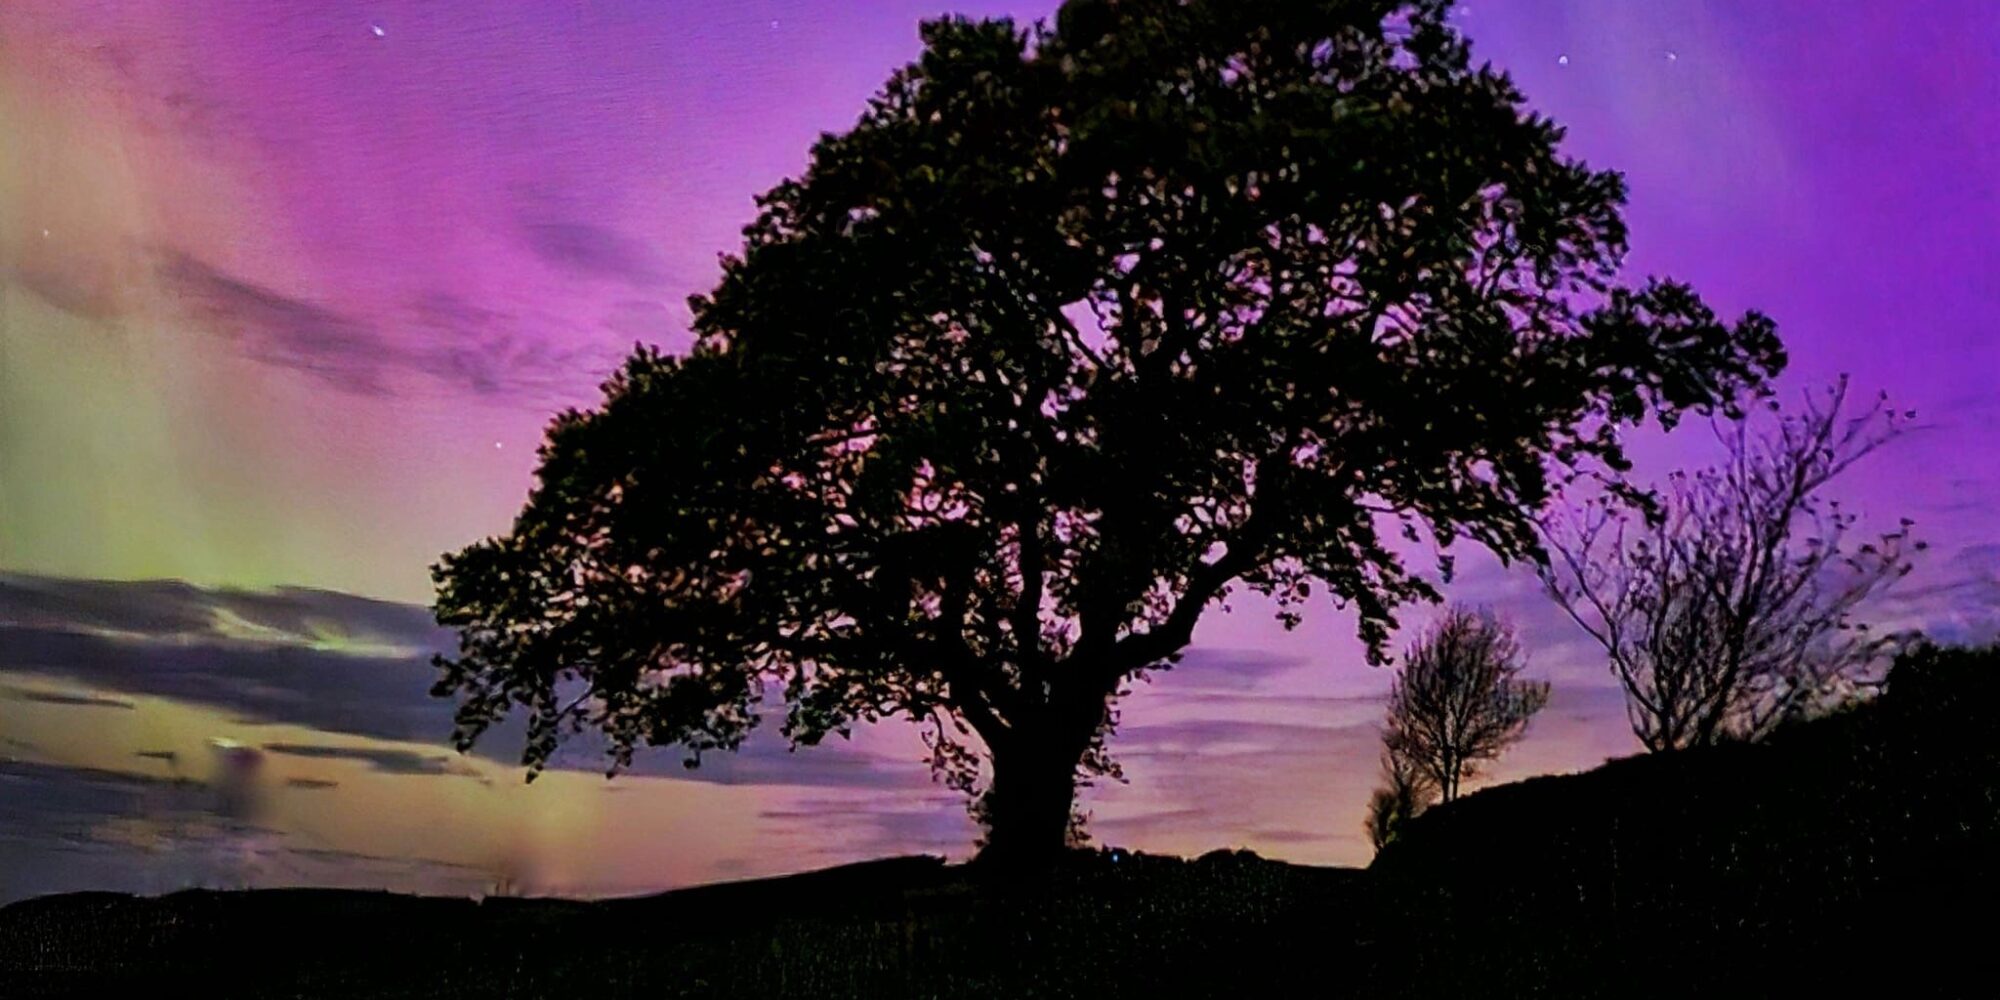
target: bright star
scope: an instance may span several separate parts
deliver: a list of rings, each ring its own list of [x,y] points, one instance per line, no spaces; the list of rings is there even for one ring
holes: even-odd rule
[[[1557,59],[1559,65],[1567,66],[1570,61],[1569,57],[1565,54],[1559,56],[1558,61]]]
[[[370,29],[373,35],[378,38],[386,37],[386,29],[380,24],[371,24]]]
[[[1678,58],[1677,52],[1669,51],[1665,53],[1667,61],[1672,62],[1676,62]]]

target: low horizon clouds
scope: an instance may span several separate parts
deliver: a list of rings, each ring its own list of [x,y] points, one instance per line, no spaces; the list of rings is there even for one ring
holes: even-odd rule
[[[452,703],[427,694],[436,676],[429,656],[453,649],[452,637],[420,606],[307,588],[260,591],[204,588],[173,580],[113,582],[0,573],[0,668],[50,680],[50,689],[0,684],[0,704],[18,700],[131,712],[133,696],[162,697],[213,706],[247,719],[288,723],[373,739],[445,745],[452,729]],[[1147,697],[1183,710],[1213,705],[1221,715],[1315,706],[1330,719],[1368,712],[1372,698],[1286,690],[1286,682],[1330,667],[1299,653],[1207,645],[1189,649],[1177,666],[1138,688]],[[742,754],[706,754],[700,768],[684,768],[679,752],[642,753],[633,771],[725,784],[778,783],[882,789],[898,783],[872,756],[844,740],[798,752],[760,732]],[[1948,642],[1981,642],[2000,637],[2000,542],[1968,546],[1939,563],[1926,582],[1894,592],[1882,611]],[[1530,672],[1568,686],[1614,686],[1585,640],[1521,574],[1473,571],[1459,581],[1474,603],[1492,607],[1516,623],[1529,654]],[[517,760],[519,734],[504,728],[481,740],[479,755],[505,763]],[[587,771],[603,769],[599,748],[584,741],[560,751],[555,766]],[[1189,735],[1228,720],[1184,720]],[[1119,749],[1141,751],[1145,742],[1120,738]],[[1418,624],[1423,609],[1412,609],[1405,626]]]
[[[250,725],[289,724],[324,736],[216,742],[241,762],[268,756],[358,765],[357,779],[490,781],[449,747],[453,705],[427,694],[436,674],[428,658],[452,645],[424,607],[307,588],[211,590],[172,580],[117,582],[0,574],[0,732],[11,710],[146,713],[149,697],[207,706]],[[1136,690],[1112,746],[1130,781],[1098,783],[1082,797],[1099,839],[1194,850],[1222,839],[1318,857],[1365,857],[1356,811],[1375,779],[1381,694],[1314,692],[1313,673],[1334,666],[1325,656],[1204,644]],[[833,803],[815,822],[799,804],[769,806],[756,815],[807,857],[844,858],[842,851],[948,850],[971,843],[960,800],[932,782],[910,732],[896,727],[794,752],[772,727],[760,727],[739,753],[711,753],[693,770],[672,750],[640,753],[630,774],[814,793],[803,801]],[[114,884],[147,886],[148,855],[100,841],[128,824],[155,824],[164,812],[201,858],[237,849],[247,834],[214,799],[223,790],[183,773],[182,754],[142,744],[128,748],[135,773],[59,764],[27,740],[0,740],[0,815],[13,832],[3,836],[37,866],[68,857],[73,882],[102,869]],[[1633,751],[1620,692],[1594,659],[1565,665],[1543,648],[1588,655],[1558,631],[1564,623],[1533,586],[1506,574],[1472,572],[1462,580],[1469,603],[1485,603],[1519,623],[1535,675],[1555,680],[1555,696],[1525,742],[1492,771],[1495,780],[1584,767]],[[2000,544],[1980,544],[1953,553],[1927,583],[1898,594],[1885,611],[1926,625],[1940,640],[1977,641],[2000,633]],[[67,887],[24,863],[0,865],[0,897]],[[491,731],[474,751],[486,760],[515,765],[523,734],[517,721]],[[552,769],[601,773],[601,745],[587,737],[559,748]],[[342,794],[331,776],[292,776],[281,787],[305,794]],[[836,830],[840,843],[813,849],[809,830]],[[445,872],[420,884],[466,884],[469,875]],[[302,865],[293,844],[268,850]]]

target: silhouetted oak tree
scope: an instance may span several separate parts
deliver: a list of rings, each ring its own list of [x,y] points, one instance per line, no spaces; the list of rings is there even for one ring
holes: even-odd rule
[[[1774,403],[1771,424],[1755,427],[1745,418],[1714,427],[1728,457],[1715,467],[1673,477],[1653,508],[1642,512],[1609,497],[1546,525],[1553,557],[1543,566],[1544,583],[1557,602],[1607,652],[1613,672],[1622,681],[1635,734],[1650,751],[1674,750],[1732,739],[1760,740],[1787,720],[1813,714],[1878,684],[1897,634],[1874,630],[1853,618],[1860,606],[1911,571],[1911,557],[1922,548],[1906,518],[1896,529],[1853,544],[1857,517],[1822,491],[1853,464],[1898,435],[1913,414],[1892,411],[1882,399],[1852,416],[1843,412],[1848,384],[1844,378],[1788,414]]]
[[[1548,702],[1549,685],[1518,678],[1526,662],[1510,627],[1490,615],[1452,607],[1412,643],[1392,685],[1384,737],[1391,777],[1401,762],[1414,769],[1445,803],[1456,799],[1464,779],[1475,776],[1483,762],[1491,760],[1524,735],[1529,719]]]
[[[783,700],[785,733],[801,744],[886,716],[924,720],[940,765],[957,788],[982,790],[990,856],[1028,859],[1061,847],[1077,778],[1099,769],[1111,703],[1127,680],[1175,661],[1204,610],[1238,586],[1272,597],[1289,624],[1314,590],[1358,609],[1361,634],[1378,659],[1400,603],[1436,594],[1390,543],[1398,529],[1442,546],[1467,536],[1510,558],[1537,551],[1533,517],[1555,479],[1622,460],[1617,426],[1722,406],[1783,363],[1771,325],[1758,315],[1727,326],[1682,285],[1614,286],[1625,243],[1622,179],[1558,155],[1559,128],[1527,112],[1507,77],[1471,63],[1440,2],[1131,0],[1066,4],[1049,29],[951,19],[925,24],[920,61],[894,74],[851,131],[821,137],[802,176],[771,189],[714,291],[691,300],[697,343],[684,358],[641,347],[605,385],[601,404],[558,416],[542,449],[539,482],[511,532],[446,557],[436,571],[439,619],[461,637],[437,690],[457,697],[461,746],[516,707],[529,715],[528,765],[545,763],[561,735],[587,726],[606,733],[617,766],[640,744],[678,744],[694,754],[739,744],[765,696]]]

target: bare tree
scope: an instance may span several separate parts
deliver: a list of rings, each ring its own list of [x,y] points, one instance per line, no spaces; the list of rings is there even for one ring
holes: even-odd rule
[[[1476,776],[1478,768],[1521,737],[1531,716],[1546,704],[1549,690],[1547,683],[1519,680],[1524,657],[1510,627],[1489,614],[1451,607],[1412,644],[1392,688],[1384,740],[1391,759],[1402,758],[1435,788],[1442,802],[1455,800],[1464,778]]]
[[[1402,825],[1422,812],[1437,796],[1437,788],[1406,755],[1388,748],[1383,755],[1384,784],[1372,793],[1364,826],[1373,847],[1378,851],[1396,837]]]
[[[1910,535],[1912,521],[1852,547],[1857,517],[1820,493],[1834,478],[1904,430],[1914,413],[1893,411],[1882,397],[1857,415],[1845,416],[1846,378],[1825,390],[1805,393],[1799,412],[1786,414],[1773,402],[1774,423],[1754,431],[1748,418],[1713,425],[1728,455],[1720,465],[1691,474],[1675,474],[1661,494],[1636,505],[1616,496],[1595,500],[1568,518],[1544,524],[1550,556],[1542,580],[1557,603],[1608,653],[1611,668],[1623,684],[1635,733],[1650,751],[1673,750],[1731,739],[1761,740],[1787,719],[1807,715],[1854,697],[1881,681],[1885,653],[1899,638],[1853,620],[1855,609],[1911,570],[1910,556],[1925,546]]]

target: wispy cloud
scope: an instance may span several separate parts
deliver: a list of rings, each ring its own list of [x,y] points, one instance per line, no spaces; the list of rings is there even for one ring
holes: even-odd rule
[[[43,249],[30,247],[31,252],[18,255],[0,254],[0,284],[14,284],[55,308],[81,319],[102,322],[117,318],[125,308],[110,269],[97,262],[74,261]]]
[[[0,698],[48,704],[108,708],[130,711],[136,708],[135,703],[125,700],[84,693],[48,691],[12,686],[0,686]]]
[[[628,344],[608,342],[601,336],[578,330],[554,316],[531,316],[481,305],[444,289],[432,289],[413,298],[408,305],[409,316],[424,334],[424,345],[413,366],[442,383],[463,388],[478,394],[538,406],[570,401],[594,388],[623,355]]]
[[[1249,692],[1294,669],[1310,664],[1304,657],[1253,649],[1218,647],[1197,647],[1188,650],[1173,668],[1180,688],[1206,691]]]
[[[548,322],[531,326],[515,313],[478,305],[441,288],[415,296],[404,316],[384,317],[340,310],[228,272],[185,251],[169,248],[159,253],[158,275],[203,326],[234,338],[243,354],[260,362],[301,372],[349,392],[379,396],[398,391],[402,375],[465,391],[537,407],[589,390],[615,362],[622,348]],[[388,336],[387,327],[405,321],[422,336]],[[43,294],[77,298],[75,293],[52,287]],[[600,264],[612,264],[620,258],[606,250]]]
[[[625,299],[611,304],[600,323],[605,329],[619,335],[621,347],[637,342],[668,346],[677,338],[686,339],[685,323],[679,321],[681,315],[664,303],[653,299]]]
[[[612,279],[640,289],[656,289],[668,279],[667,269],[658,251],[647,243],[600,224],[574,219],[529,218],[522,219],[520,224],[526,246],[541,260],[558,269],[579,277]]]
[[[177,581],[107,582],[0,575],[0,661],[8,670],[107,693],[156,696],[223,708],[237,716],[399,740],[441,741],[450,731],[450,706],[426,696],[434,676],[427,653],[443,646],[444,636],[422,608],[303,589],[256,592],[198,588]]]
[[[1964,546],[1946,558],[1921,568],[1923,581],[1891,592],[1879,606],[1891,627],[1916,628],[1934,641],[1947,644],[1984,644],[2000,641],[2000,543],[1982,543]]]
[[[463,775],[471,773],[462,765],[445,756],[384,747],[359,747],[275,742],[263,744],[262,750],[276,755],[321,760],[342,760],[364,763],[377,772],[400,775]]]
[[[762,810],[759,820],[814,830],[817,843],[801,846],[826,852],[829,860],[837,853],[841,859],[916,853],[959,853],[977,832],[963,808],[963,799],[933,791],[928,794],[900,794],[868,797],[864,799],[838,798],[803,799],[784,808]]]
[[[194,780],[145,776],[79,766],[0,759],[0,903],[45,893],[77,889],[79,872],[88,872],[87,884],[94,889],[156,893],[191,887],[296,884],[375,886],[395,884],[437,892],[473,892],[489,884],[491,875],[481,869],[418,857],[388,857],[334,849],[237,817],[220,789]],[[319,788],[331,785],[307,779],[289,783],[293,788]]]
[[[371,325],[320,304],[229,273],[186,252],[172,249],[163,251],[157,274],[207,326],[236,338],[243,352],[256,360],[304,372],[343,389],[373,395],[386,391],[386,375],[402,353]]]
[[[397,742],[438,745],[436,760],[414,758],[405,751],[286,745],[271,752],[359,760],[394,773],[449,773],[450,751],[442,749],[453,728],[453,704],[428,694],[437,675],[428,658],[451,644],[425,608],[311,589],[287,588],[266,592],[200,588],[177,581],[83,581],[0,574],[0,662],[7,670],[106,692],[162,697],[219,708],[237,717]],[[927,773],[912,760],[888,759],[859,742],[836,740],[795,752],[769,728],[757,732],[739,752],[707,754],[698,768],[684,768],[681,755],[668,749],[640,755],[633,771],[724,785],[776,785],[878,789],[924,786]],[[552,763],[555,767],[594,772],[605,769],[604,749],[587,734],[564,746]],[[477,748],[480,755],[509,764],[518,760],[523,738],[518,722],[488,732]],[[87,692],[63,703],[82,707],[79,698],[115,702],[114,696]]]
[[[446,636],[423,607],[307,588],[252,590],[202,588],[177,580],[113,581],[44,577],[0,572],[0,628],[53,630],[132,640],[182,644],[211,642],[294,646],[338,653],[408,655],[438,648]]]

